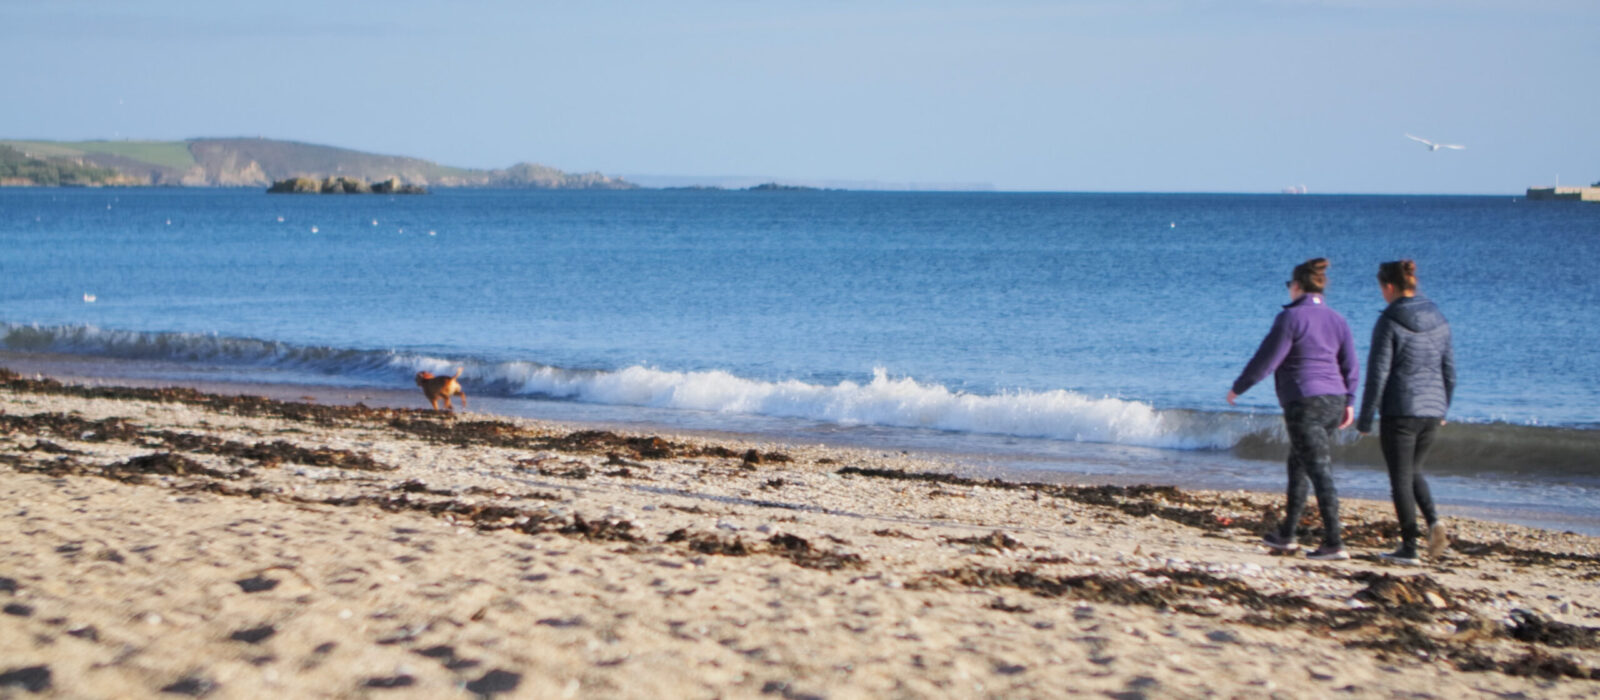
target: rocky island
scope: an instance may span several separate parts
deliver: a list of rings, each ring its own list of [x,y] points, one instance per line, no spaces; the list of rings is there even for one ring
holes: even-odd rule
[[[330,177],[320,180],[309,177],[295,177],[276,181],[267,189],[267,193],[284,194],[428,194],[427,189],[419,185],[407,184],[396,178],[370,183],[355,178],[339,177]]]
[[[810,191],[821,191],[819,188],[807,186],[782,184],[775,182],[769,182],[746,188],[747,191],[758,192],[771,192],[782,191],[787,192]]]

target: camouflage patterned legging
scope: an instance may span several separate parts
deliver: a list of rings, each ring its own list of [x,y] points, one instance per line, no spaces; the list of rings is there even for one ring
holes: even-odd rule
[[[1338,495],[1332,476],[1331,448],[1335,432],[1342,419],[1347,400],[1345,395],[1320,395],[1297,400],[1286,406],[1284,418],[1291,445],[1287,463],[1288,482],[1286,516],[1279,533],[1292,541],[1307,499],[1307,481],[1315,489],[1317,503],[1324,525],[1323,547],[1341,546]]]

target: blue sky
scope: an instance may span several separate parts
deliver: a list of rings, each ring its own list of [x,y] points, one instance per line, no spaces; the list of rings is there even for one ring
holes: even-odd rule
[[[1600,179],[1599,1],[1559,0],[1541,2],[1328,0],[1045,2],[770,2],[681,0],[671,3],[577,2],[215,2],[67,0],[0,0],[0,39],[13,61],[0,75],[0,137],[57,139],[264,136],[412,156],[468,167],[503,167],[522,160],[609,174],[739,175],[904,182],[982,182],[1017,190],[1270,192],[1303,183],[1313,192],[1516,193],[1531,184],[1587,184]],[[1403,137],[1407,132],[1469,148],[1432,153]]]

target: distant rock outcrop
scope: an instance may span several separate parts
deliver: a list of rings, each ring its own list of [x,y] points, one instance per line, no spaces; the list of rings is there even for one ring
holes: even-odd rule
[[[267,189],[267,193],[311,194],[426,194],[427,190],[420,186],[402,183],[397,177],[370,184],[361,180],[347,177],[330,177],[320,180],[309,177],[294,177],[276,181]]]
[[[804,186],[780,184],[775,182],[769,182],[747,188],[747,191],[820,191],[819,188]]]
[[[506,169],[491,170],[486,173],[487,177],[474,183],[481,186],[515,188],[566,189],[636,189],[634,184],[596,172],[577,174],[564,172],[547,166],[523,162]]]
[[[371,188],[372,193],[379,194],[427,194],[427,189],[418,185],[402,183],[398,178],[391,178],[387,180],[372,183]]]

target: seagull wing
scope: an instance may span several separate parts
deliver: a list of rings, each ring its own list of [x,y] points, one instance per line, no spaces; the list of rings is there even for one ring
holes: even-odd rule
[[[1405,136],[1410,139],[1430,146],[1435,145],[1431,141],[1406,133]]]
[[[1466,148],[1464,145],[1448,144],[1439,144],[1438,148],[1439,147],[1450,149],[1460,150],[1464,150]]]

